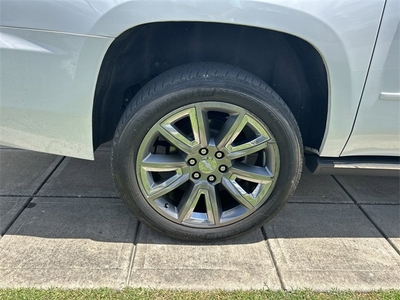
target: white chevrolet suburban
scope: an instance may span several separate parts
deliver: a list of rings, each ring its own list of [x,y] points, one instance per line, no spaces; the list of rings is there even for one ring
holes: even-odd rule
[[[125,204],[145,225],[180,239],[201,240],[222,239],[240,235],[269,221],[283,206],[299,181],[305,155],[307,166],[315,173],[352,173],[398,175],[400,167],[400,51],[400,0],[395,0],[146,0],[0,0],[0,144],[8,146],[92,160],[99,144],[112,140],[112,169],[116,185]]]

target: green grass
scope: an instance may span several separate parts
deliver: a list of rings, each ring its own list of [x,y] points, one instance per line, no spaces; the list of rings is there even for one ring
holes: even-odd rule
[[[23,299],[31,300],[38,299],[117,299],[161,299],[188,300],[212,300],[233,299],[237,300],[244,299],[258,300],[259,299],[316,299],[320,300],[331,299],[352,299],[371,300],[375,299],[394,300],[400,300],[400,290],[381,291],[365,293],[332,291],[325,293],[314,292],[309,290],[287,292],[281,291],[235,291],[231,292],[223,291],[185,291],[131,288],[121,290],[105,289],[75,289],[71,290],[53,289],[27,289],[0,289],[0,299],[10,299],[14,300]]]

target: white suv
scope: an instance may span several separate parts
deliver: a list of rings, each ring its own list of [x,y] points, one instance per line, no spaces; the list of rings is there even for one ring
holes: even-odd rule
[[[9,146],[92,160],[93,152],[101,144],[113,139],[112,160],[113,175],[121,197],[132,212],[145,224],[166,234],[182,239],[202,240],[221,239],[240,235],[267,222],[282,208],[299,181],[305,152],[308,166],[314,173],[359,172],[392,175],[399,175],[400,137],[400,51],[400,0],[311,1],[269,0],[216,1],[212,0],[75,0],[0,0],[0,54],[1,74],[0,143]]]

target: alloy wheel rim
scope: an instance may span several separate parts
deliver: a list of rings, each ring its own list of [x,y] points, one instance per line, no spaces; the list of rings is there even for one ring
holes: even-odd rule
[[[278,177],[280,164],[279,149],[274,137],[268,127],[252,113],[239,106],[227,103],[213,102],[201,102],[178,108],[159,120],[146,134],[139,148],[136,160],[136,169],[139,187],[146,201],[162,216],[176,223],[197,228],[209,228],[225,226],[242,220],[255,211],[266,202],[274,187]]]

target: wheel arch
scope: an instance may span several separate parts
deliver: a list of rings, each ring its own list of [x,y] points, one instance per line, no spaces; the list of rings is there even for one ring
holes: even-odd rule
[[[102,143],[112,139],[116,127],[126,105],[138,90],[149,80],[165,71],[182,64],[203,61],[211,61],[227,63],[244,69],[256,75],[266,82],[283,98],[294,114],[301,130],[305,146],[317,149],[321,146],[325,130],[328,110],[328,75],[322,56],[311,44],[295,36],[273,30],[241,25],[205,22],[158,22],[139,25],[124,32],[118,36],[109,48],[103,60],[96,86],[93,111],[93,141],[94,149]]]

